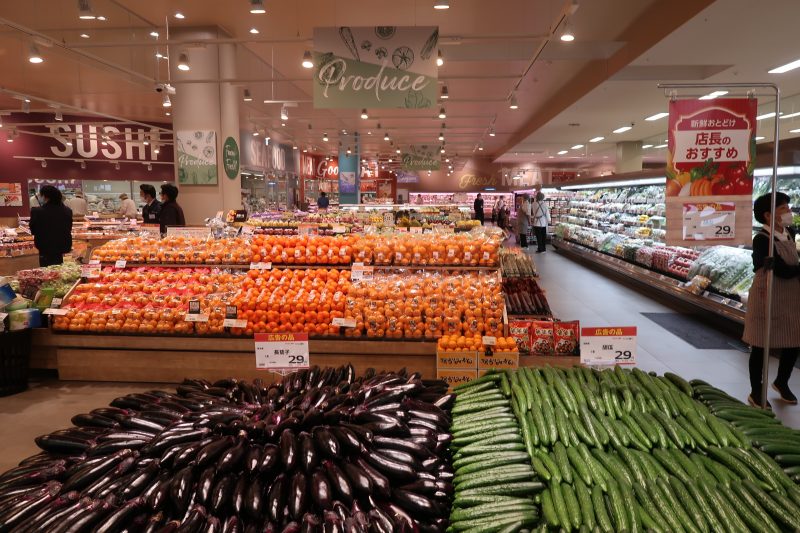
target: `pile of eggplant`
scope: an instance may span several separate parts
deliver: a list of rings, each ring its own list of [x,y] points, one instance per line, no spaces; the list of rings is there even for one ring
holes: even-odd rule
[[[43,452],[22,461],[18,467],[0,475],[0,532],[237,532],[445,532],[453,490],[453,473],[448,455],[450,410],[454,398],[443,381],[423,380],[418,373],[369,371],[357,378],[351,365],[338,368],[312,368],[294,373],[271,385],[228,379],[213,383],[188,379],[173,392],[153,391],[116,398],[110,406],[72,417],[73,427],[36,438]]]

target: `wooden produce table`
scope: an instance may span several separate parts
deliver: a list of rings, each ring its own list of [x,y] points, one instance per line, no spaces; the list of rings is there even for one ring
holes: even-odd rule
[[[18,271],[27,269],[38,268],[39,266],[39,259],[37,253],[19,256],[5,257],[0,257],[0,276],[6,276],[15,275]]]

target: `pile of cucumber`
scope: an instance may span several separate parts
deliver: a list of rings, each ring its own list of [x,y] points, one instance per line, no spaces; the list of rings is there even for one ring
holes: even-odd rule
[[[715,416],[729,422],[751,440],[753,445],[770,456],[782,467],[784,472],[796,483],[800,483],[800,431],[785,426],[777,419],[772,411],[751,407],[731,396],[701,380],[691,380],[691,384],[695,398],[703,402]]]
[[[526,451],[537,478],[547,486],[538,497],[541,508],[541,522],[536,526],[555,530],[646,531],[779,531],[800,529],[800,490],[772,458],[753,446],[748,436],[726,420],[715,416],[706,405],[693,399],[693,387],[677,375],[654,376],[635,369],[631,371],[618,368],[613,370],[530,368],[499,374],[500,398],[492,385],[482,402],[484,409],[503,409],[502,425],[513,429],[506,434],[492,428],[486,416],[480,417],[496,451],[486,457],[490,461],[499,454]],[[471,395],[476,409],[481,385],[475,385],[467,395],[456,400],[466,406]],[[510,422],[502,398],[510,399],[510,409],[519,423],[520,436]],[[460,452],[468,446],[462,435]],[[503,481],[491,476],[492,482],[502,486]]]
[[[452,409],[452,440],[450,446],[453,456],[455,494],[448,532],[515,532],[532,528],[540,521],[537,496],[545,487],[533,469],[523,441],[523,435],[509,399],[500,389],[499,384],[502,374],[489,374],[455,388],[456,399]]]

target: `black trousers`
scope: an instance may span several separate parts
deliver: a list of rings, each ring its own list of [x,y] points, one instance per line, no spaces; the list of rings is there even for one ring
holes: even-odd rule
[[[484,213],[482,212],[476,212],[475,215],[475,219],[479,221],[480,221],[481,225],[484,225]]]
[[[525,233],[519,232],[518,237],[520,247],[525,248],[529,247],[528,246],[527,240],[527,236]]]
[[[752,346],[749,361],[749,371],[751,387],[751,391],[754,398],[759,398],[761,393],[762,381],[762,372],[764,352],[763,347]],[[800,347],[794,348],[784,348],[776,351],[780,351],[778,371],[775,383],[781,386],[788,386],[788,382],[795,364],[800,353]]]
[[[63,264],[63,254],[53,254],[55,255],[47,254],[39,254],[39,261],[40,267],[45,267],[53,265],[58,265]]]
[[[546,227],[540,227],[534,226],[534,230],[537,243],[537,251],[542,251],[542,252],[546,250]]]

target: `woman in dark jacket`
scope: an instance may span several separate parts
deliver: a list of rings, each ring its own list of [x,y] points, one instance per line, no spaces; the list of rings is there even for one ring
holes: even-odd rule
[[[39,262],[41,267],[59,264],[63,264],[63,254],[70,252],[72,248],[72,211],[63,204],[63,196],[57,188],[51,185],[46,185],[40,189],[39,196],[42,206],[31,208],[30,229],[34,237],[34,243],[39,252]]]
[[[159,221],[161,234],[165,234],[168,226],[186,226],[184,214],[182,209],[176,201],[178,194],[178,188],[172,184],[165,184],[161,186],[161,202],[162,202]]]

